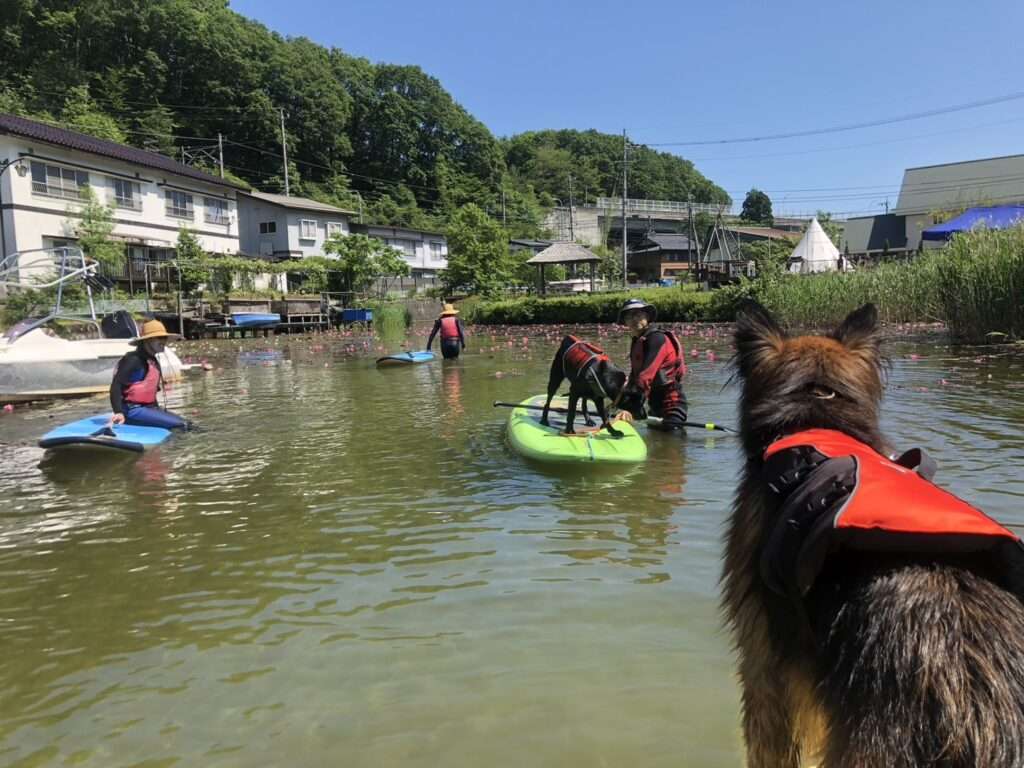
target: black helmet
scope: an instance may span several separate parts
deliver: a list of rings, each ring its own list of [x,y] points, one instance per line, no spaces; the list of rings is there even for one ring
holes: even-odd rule
[[[633,310],[642,310],[646,312],[649,322],[654,322],[657,313],[656,308],[652,305],[639,298],[631,298],[626,301],[621,308],[618,315],[618,323],[623,325],[623,315],[627,312]]]

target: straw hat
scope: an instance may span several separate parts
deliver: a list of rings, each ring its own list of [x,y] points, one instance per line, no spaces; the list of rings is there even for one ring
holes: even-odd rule
[[[652,305],[639,298],[631,298],[624,303],[618,314],[618,322],[622,325],[624,313],[634,310],[642,310],[647,314],[649,322],[654,322],[657,314],[656,308]]]
[[[440,314],[441,317],[447,316],[451,316],[459,314],[459,310],[455,309],[454,305],[450,303],[445,303],[443,310]]]
[[[137,344],[148,339],[162,338],[166,340],[173,338],[179,338],[178,334],[169,333],[161,321],[153,319],[144,322],[141,328],[140,335],[132,339],[132,343]]]

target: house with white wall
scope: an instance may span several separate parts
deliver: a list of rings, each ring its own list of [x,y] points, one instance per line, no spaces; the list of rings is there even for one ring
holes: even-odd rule
[[[39,250],[75,245],[82,207],[89,192],[111,209],[114,226],[110,238],[124,243],[127,257],[123,273],[109,275],[120,280],[144,279],[144,265],[172,260],[180,229],[189,228],[207,252],[236,255],[239,251],[237,195],[242,187],[159,154],[12,115],[0,114],[0,165],[7,164],[0,174],[0,251],[5,257],[17,252],[25,255],[21,263],[38,262]]]
[[[354,224],[352,228],[353,232],[363,234],[383,241],[399,252],[411,267],[411,275],[414,280],[432,280],[437,277],[437,272],[447,267],[448,246],[444,234],[418,229],[369,224]]]
[[[346,235],[350,233],[350,220],[354,212],[306,198],[253,191],[238,195],[241,251],[246,255],[276,260],[324,255],[323,247],[326,240],[335,235]]]

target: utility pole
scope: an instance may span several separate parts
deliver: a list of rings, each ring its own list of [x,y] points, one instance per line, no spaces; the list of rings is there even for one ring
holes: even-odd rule
[[[623,276],[623,286],[627,286],[628,276],[627,249],[628,236],[627,238],[627,177],[628,155],[628,143],[625,129],[623,129],[623,178],[622,201],[622,254]]]
[[[573,208],[574,204],[573,197],[572,174],[568,173],[569,193],[569,207],[570,229],[570,240],[575,243],[574,228],[574,219]]]
[[[290,196],[288,168],[286,135],[285,131],[284,114],[283,107],[280,111],[281,135],[282,139],[281,139],[283,155],[284,171],[284,178],[285,196]]]
[[[220,177],[223,179],[225,175],[224,172],[223,147],[222,135],[218,131],[218,147],[219,157]]]
[[[503,185],[501,192],[502,204],[502,219],[503,227],[507,229],[506,208],[506,193]]]

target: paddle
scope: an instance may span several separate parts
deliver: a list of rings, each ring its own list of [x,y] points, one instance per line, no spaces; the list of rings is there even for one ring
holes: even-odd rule
[[[736,434],[736,430],[712,423],[701,423],[688,421],[683,424],[688,427],[700,428],[710,431],[720,431],[732,434]],[[538,405],[493,401],[493,407],[525,408],[524,409],[543,411],[543,406]],[[560,413],[564,414],[568,412],[568,408],[554,407],[550,407],[549,411],[553,413]]]

